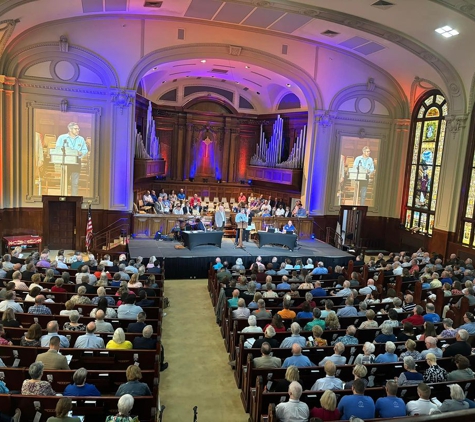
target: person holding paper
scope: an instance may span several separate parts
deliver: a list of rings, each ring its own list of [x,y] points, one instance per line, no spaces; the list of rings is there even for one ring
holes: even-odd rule
[[[366,174],[366,180],[360,180],[359,183],[360,205],[364,206],[365,203],[369,179],[371,177],[375,170],[373,159],[370,156],[370,149],[368,146],[364,146],[362,150],[362,155],[358,156],[355,160],[353,164],[353,168],[358,170],[359,174],[360,173]]]

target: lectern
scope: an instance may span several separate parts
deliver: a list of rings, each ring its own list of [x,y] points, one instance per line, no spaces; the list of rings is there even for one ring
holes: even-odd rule
[[[81,165],[78,156],[79,152],[77,150],[66,147],[50,149],[50,162],[54,164],[59,164],[61,167],[60,190],[60,195],[64,196],[68,195],[67,189],[68,183],[68,165]]]
[[[360,181],[367,181],[368,179],[368,171],[361,167],[357,167],[359,168],[349,168],[348,171],[348,179],[351,180],[355,181],[355,188],[354,205],[358,205],[359,203],[360,187]]]
[[[239,242],[237,247],[239,248],[243,248],[243,230],[247,228],[248,224],[247,221],[241,221],[243,222],[238,222],[236,223],[237,227],[240,231],[239,236]]]

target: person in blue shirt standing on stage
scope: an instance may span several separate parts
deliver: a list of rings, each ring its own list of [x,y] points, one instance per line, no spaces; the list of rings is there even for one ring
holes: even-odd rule
[[[247,224],[248,220],[248,216],[245,208],[241,208],[238,214],[236,214],[235,220],[236,224],[239,223],[246,222]],[[241,228],[237,228],[236,233],[235,245],[237,245],[239,240],[240,232]]]

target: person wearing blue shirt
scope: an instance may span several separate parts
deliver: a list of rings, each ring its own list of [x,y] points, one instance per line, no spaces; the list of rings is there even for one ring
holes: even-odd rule
[[[282,282],[278,284],[277,285],[276,290],[290,290],[290,285],[288,282],[288,278],[287,276],[283,276],[282,278]]]
[[[97,388],[94,385],[86,383],[87,374],[87,370],[84,368],[80,368],[75,372],[73,376],[73,380],[74,384],[68,385],[64,391],[63,396],[101,396],[101,394]]]
[[[345,301],[345,305],[344,307],[339,309],[337,313],[338,318],[339,317],[356,317],[357,315],[357,310],[353,305],[354,302],[352,298],[348,297]]]
[[[406,406],[404,401],[400,398],[396,396],[398,389],[397,383],[393,380],[388,380],[385,387],[386,391],[387,397],[382,397],[377,400],[375,406],[376,417],[388,419],[398,417],[406,416]]]
[[[222,262],[221,264],[221,260],[218,256],[215,261],[215,264],[213,265],[213,269],[218,270],[222,268],[223,266]]]
[[[245,208],[243,208],[236,214],[235,218],[235,222],[238,226],[238,223],[248,223],[249,219]],[[239,226],[236,230],[236,234],[235,243],[237,245],[239,240],[241,228],[240,230]],[[243,239],[244,237],[244,232],[243,234]]]
[[[440,322],[440,317],[439,315],[435,313],[435,307],[432,303],[428,303],[426,306],[426,313],[423,317],[425,322],[426,321],[429,322],[436,323]]]
[[[389,342],[386,342],[385,347],[386,353],[378,355],[375,360],[375,363],[389,363],[398,362],[398,356],[394,353],[396,349],[396,348],[395,344],[391,341],[387,341]]]
[[[296,214],[296,216],[302,218],[307,216],[307,213],[304,207],[300,204],[298,207]]]
[[[475,335],[475,319],[474,315],[470,312],[466,312],[463,317],[464,324],[459,327],[458,330],[463,329],[465,329],[469,334],[470,335]]]
[[[338,405],[338,409],[341,415],[341,420],[349,420],[351,416],[357,417],[365,420],[374,418],[375,412],[375,405],[372,398],[364,395],[365,387],[364,381],[361,379],[355,379],[352,386],[353,395],[347,395],[342,397]]]
[[[311,362],[307,356],[301,354],[301,346],[298,344],[292,344],[292,356],[285,359],[282,365],[282,368],[287,368],[292,365],[299,367],[304,367],[317,366]]]
[[[362,150],[362,155],[358,156],[355,160],[353,164],[353,169],[358,170],[358,173],[366,175],[366,180],[359,180],[359,186],[360,204],[358,205],[364,206],[365,204],[366,197],[369,180],[369,177],[374,173],[375,169],[373,159],[369,156],[371,152],[369,146],[364,146]]]
[[[314,285],[315,287],[314,289],[310,291],[313,297],[320,297],[327,296],[327,291],[321,287],[321,282],[319,281],[315,281]]]
[[[325,267],[323,262],[321,261],[320,261],[311,273],[311,275],[319,275],[328,274],[328,269],[326,268]]]
[[[68,173],[71,179],[71,196],[78,196],[78,187],[81,168],[81,158],[85,158],[88,153],[88,148],[85,139],[81,136],[79,134],[80,129],[78,123],[74,122],[70,122],[68,125],[68,133],[59,136],[56,142],[55,148],[58,149],[68,148],[77,152],[77,164],[68,164]],[[67,184],[67,180],[62,182]],[[66,149],[64,153],[67,153]]]
[[[291,220],[289,220],[285,226],[284,225],[283,230],[284,232],[289,231],[294,231],[295,233],[296,229]]]
[[[185,200],[186,197],[183,189],[180,189],[180,192],[177,194],[177,198],[182,201]]]

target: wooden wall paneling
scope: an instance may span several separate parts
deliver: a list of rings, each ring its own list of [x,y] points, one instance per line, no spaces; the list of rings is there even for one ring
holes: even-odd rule
[[[450,233],[446,231],[441,230],[434,228],[432,236],[429,241],[429,252],[435,252],[442,255],[447,259],[447,249]]]

